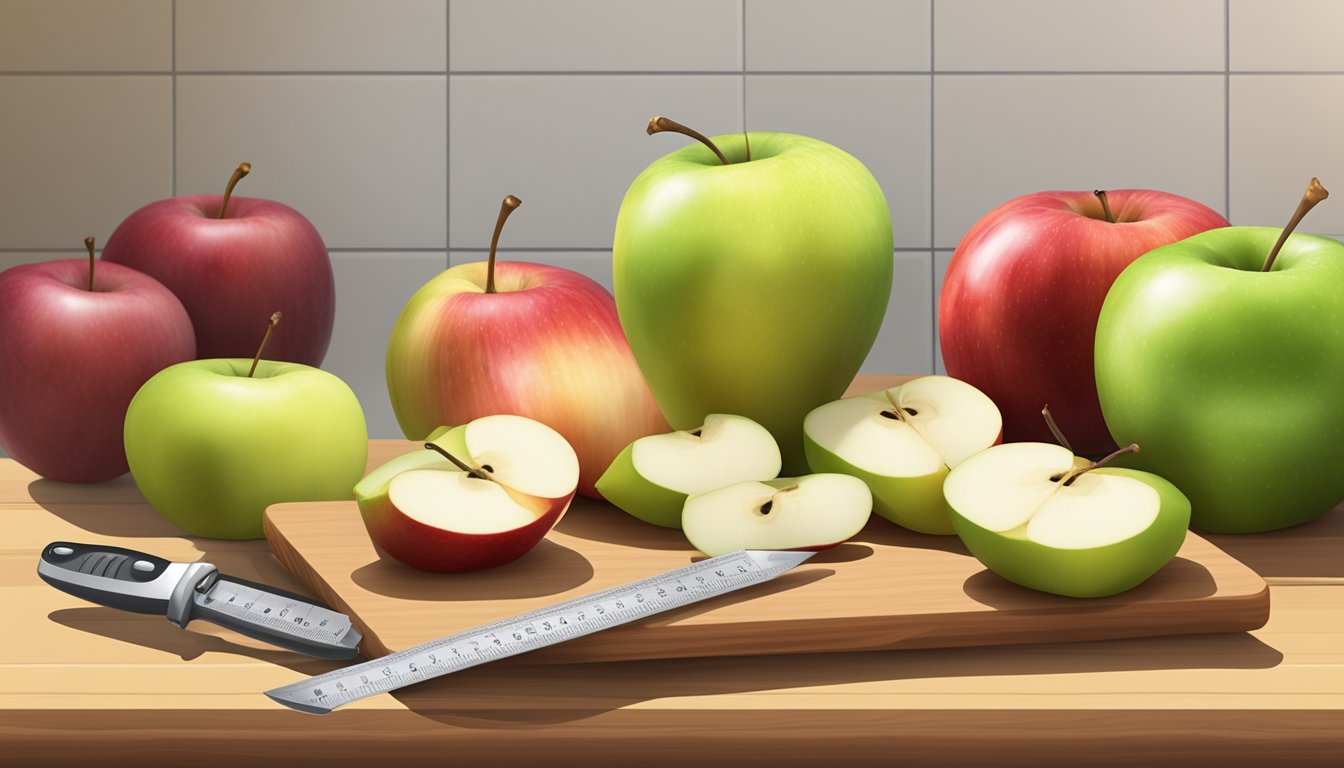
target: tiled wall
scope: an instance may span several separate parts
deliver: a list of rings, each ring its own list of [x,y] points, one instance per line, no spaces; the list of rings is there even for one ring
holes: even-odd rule
[[[1046,188],[1155,187],[1197,198],[1244,224],[1282,224],[1311,174],[1344,186],[1344,3],[1327,0],[805,0],[119,0],[0,0],[0,266],[79,254],[86,233],[105,239],[122,217],[144,202],[178,193],[216,192],[240,159],[256,166],[238,194],[279,198],[309,215],[330,245],[338,281],[337,328],[325,366],[349,381],[362,398],[374,435],[397,435],[382,378],[387,332],[406,297],[444,265],[483,258],[500,197],[512,192],[526,201],[503,238],[506,256],[573,266],[610,286],[610,242],[616,212],[626,186],[648,162],[684,143],[680,137],[644,135],[647,117],[661,112],[713,134],[750,128],[806,132],[844,147],[869,165],[888,195],[895,232],[895,285],[887,322],[865,370],[924,372],[937,369],[936,295],[952,247],[978,216],[1009,197]],[[1313,212],[1306,229],[1344,234],[1344,203]]]

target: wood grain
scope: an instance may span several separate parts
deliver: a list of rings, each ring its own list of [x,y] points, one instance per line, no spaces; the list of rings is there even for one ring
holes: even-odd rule
[[[128,477],[97,487],[48,485],[10,460],[0,460],[0,601],[6,620],[0,639],[0,765],[65,766],[76,760],[145,766],[236,766],[248,762],[323,765],[443,765],[446,761],[514,765],[546,760],[556,765],[598,766],[834,762],[850,765],[1214,765],[1218,766],[1339,765],[1344,752],[1344,562],[1344,508],[1306,525],[1275,534],[1206,538],[1268,577],[1272,606],[1268,624],[1251,632],[941,649],[534,665],[523,656],[352,705],[325,719],[286,711],[259,692],[335,668],[198,622],[181,631],[160,617],[131,614],[92,605],[49,588],[34,573],[38,550],[57,538],[138,548],[175,559],[213,561],[227,572],[297,591],[305,591],[269,553],[264,541],[228,542],[188,537],[145,506]],[[861,377],[854,390],[876,389],[900,377]]]
[[[1262,626],[1269,615],[1269,591],[1260,576],[1192,533],[1175,560],[1142,586],[1111,598],[1083,600],[1048,595],[1012,585],[984,569],[954,537],[920,535],[875,517],[860,535],[771,582],[528,654],[533,662],[586,662],[661,658],[973,646],[1251,630]],[[276,505],[267,510],[264,529],[272,552],[285,568],[325,601],[352,616],[364,635],[363,652],[377,657],[432,639],[687,565],[700,557],[679,531],[644,524],[604,502],[578,497],[562,521],[535,550],[507,566],[469,574],[432,574],[411,569],[380,553],[371,542],[353,502],[314,502]],[[371,465],[418,447],[409,441],[380,442],[371,447]]]

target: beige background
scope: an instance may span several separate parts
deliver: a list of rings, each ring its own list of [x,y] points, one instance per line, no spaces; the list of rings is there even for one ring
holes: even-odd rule
[[[1344,46],[1344,3],[1321,0],[909,0],[510,0],[0,0],[0,266],[78,255],[87,233],[104,240],[126,213],[167,195],[218,191],[238,160],[256,165],[239,194],[278,198],[310,216],[330,246],[338,282],[337,330],[325,366],[349,382],[363,401],[373,436],[398,436],[383,382],[383,348],[396,313],[415,288],[449,264],[483,258],[500,197],[511,192],[527,202],[503,238],[506,256],[571,266],[610,285],[610,241],[616,212],[627,185],[648,162],[680,145],[681,138],[644,136],[643,125],[652,113],[666,113],[712,134],[747,129],[791,130],[828,139],[860,157],[880,180],[892,208],[896,282],[885,328],[864,370],[915,373],[937,370],[936,297],[942,273],[960,235],[986,210],[1013,196],[1047,188],[1154,187],[1194,197],[1245,224],[1281,224],[1309,176],[1344,181]],[[1326,204],[1304,226],[1324,234],[1344,234],[1344,205]]]

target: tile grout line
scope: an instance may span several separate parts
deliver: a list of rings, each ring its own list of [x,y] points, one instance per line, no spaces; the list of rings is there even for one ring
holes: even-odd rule
[[[739,0],[741,27],[740,57],[741,99],[741,125],[743,133],[747,133],[747,78],[746,55],[747,38],[746,27],[747,23],[746,0]]]
[[[459,76],[500,77],[531,76],[653,77],[700,76],[808,76],[815,77],[838,76],[925,76],[931,74],[950,77],[1084,77],[1091,76],[1114,77],[1169,77],[1214,76],[1228,74],[1224,68],[1208,70],[933,70],[927,69],[907,70],[576,70],[466,70],[453,72]],[[433,77],[444,75],[444,70],[175,70],[164,70],[0,70],[0,77],[115,77],[138,76],[246,77]],[[1306,76],[1335,77],[1344,76],[1344,69],[1318,70],[1238,70],[1235,74],[1253,76]]]
[[[936,82],[934,53],[936,2],[929,0],[929,105],[930,109],[929,124],[929,211],[929,260],[930,266],[931,330],[930,373],[937,373],[937,359],[940,342],[938,328],[938,304],[936,271],[937,267],[936,251],[932,247],[936,245],[935,226],[935,197],[936,183],[934,174],[935,116],[935,86]]]
[[[170,123],[170,196],[177,196],[177,156],[178,152],[177,119],[178,110],[177,97],[178,86],[177,77],[177,0],[172,0],[170,11],[170,47],[171,85],[170,106],[171,110]]]
[[[453,224],[453,51],[448,50],[453,43],[453,0],[444,0],[444,269],[452,268]]]
[[[1224,180],[1225,194],[1224,202],[1225,206],[1224,216],[1231,222],[1231,208],[1230,204],[1231,192],[1230,159],[1231,161],[1230,128],[1230,0],[1224,0],[1224,70],[1225,144],[1224,148],[1225,172]]]

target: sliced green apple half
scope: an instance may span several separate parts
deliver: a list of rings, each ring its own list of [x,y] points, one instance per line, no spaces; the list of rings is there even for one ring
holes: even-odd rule
[[[494,567],[514,560],[531,550],[564,515],[577,488],[579,467],[575,451],[560,434],[545,424],[516,415],[486,416],[455,428],[436,430],[427,442],[438,449],[426,448],[398,456],[370,473],[354,489],[361,515],[372,540],[386,553],[411,567],[438,572],[459,572]]]
[[[771,433],[758,423],[746,417],[726,414],[709,414],[700,428],[643,437],[632,442],[617,456],[596,483],[597,491],[613,505],[642,520],[665,527],[680,528],[683,507],[689,495],[723,487],[737,482],[774,479],[781,470],[781,452]]]
[[[840,472],[866,481],[873,495],[875,513],[904,527],[926,534],[954,534],[954,530],[945,510],[941,485],[950,470],[970,456],[1000,441],[1003,422],[999,410],[987,396],[971,385],[948,376],[919,377],[894,388],[834,401],[815,408],[805,418],[803,426],[805,455],[813,472]]]
[[[1108,467],[1088,468],[1092,464],[1060,446],[1043,443],[1017,443],[995,446],[965,460],[950,472],[943,487],[948,513],[956,531],[972,554],[993,572],[1014,583],[1045,592],[1074,597],[1099,597],[1117,594],[1139,585],[1172,560],[1183,543],[1190,520],[1190,502],[1178,488],[1159,476],[1138,470]]]
[[[872,495],[864,482],[847,474],[821,473],[801,477],[742,482],[687,497],[682,515],[682,527],[690,543],[703,553],[711,557],[743,549],[776,550],[821,550],[837,545],[858,533],[868,521],[872,508]]]

